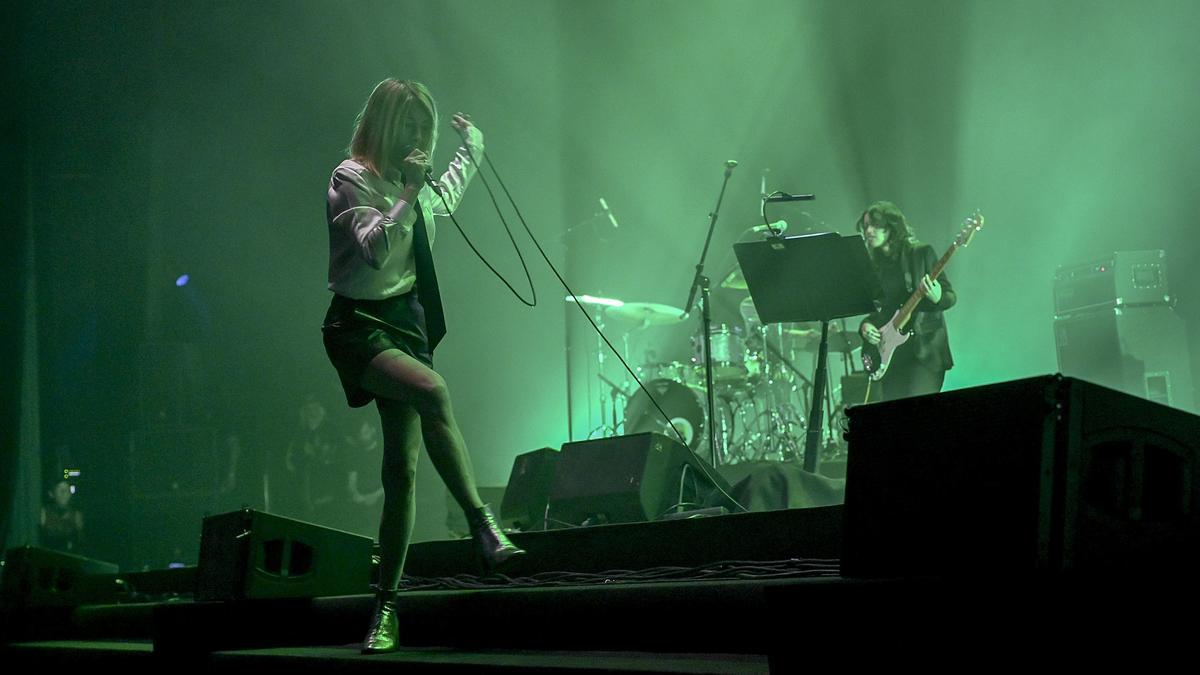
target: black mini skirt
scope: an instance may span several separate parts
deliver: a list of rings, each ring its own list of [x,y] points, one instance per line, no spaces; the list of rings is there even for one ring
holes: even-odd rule
[[[362,378],[369,364],[378,354],[390,349],[398,349],[432,368],[432,355],[425,332],[424,315],[416,290],[404,294],[381,300],[357,300],[334,294],[322,326],[323,340],[327,355],[337,372],[349,405],[356,408],[369,404],[376,397],[361,386]]]

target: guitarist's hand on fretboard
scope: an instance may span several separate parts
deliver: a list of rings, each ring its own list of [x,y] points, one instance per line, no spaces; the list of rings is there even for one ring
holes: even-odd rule
[[[932,304],[936,305],[941,301],[942,295],[942,289],[940,283],[935,279],[931,279],[927,273],[921,280],[921,287],[925,295]]]

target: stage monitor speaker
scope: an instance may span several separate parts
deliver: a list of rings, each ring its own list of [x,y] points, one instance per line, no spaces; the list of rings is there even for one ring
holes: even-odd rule
[[[842,565],[844,577],[938,576],[1001,573],[1178,569],[1200,562],[1200,480],[1200,417],[1072,378],[1044,376],[851,408]]]
[[[350,595],[368,593],[371,576],[372,538],[248,509],[207,517],[203,521],[196,596],[198,600],[229,600]]]
[[[727,495],[730,489],[724,479],[682,444],[662,434],[651,432],[569,443],[562,447],[548,501],[549,526],[637,522],[658,520],[678,508],[683,509],[712,505],[736,508],[730,501],[710,499],[715,480]]]
[[[1169,305],[1131,307],[1112,307],[1057,318],[1054,323],[1058,365],[1062,374],[1083,379],[1133,395],[1191,412],[1196,410],[1189,348],[1184,321]]]
[[[118,595],[110,578],[96,584],[98,575],[116,575],[119,567],[115,564],[54,550],[29,546],[10,549],[6,552],[0,591],[0,598],[5,606],[18,607],[51,606],[74,606],[91,602],[115,602]]]
[[[507,486],[504,492],[500,514],[502,527],[523,531],[544,530],[546,510],[551,485],[554,479],[559,452],[553,448],[546,447],[519,455],[515,458]]]

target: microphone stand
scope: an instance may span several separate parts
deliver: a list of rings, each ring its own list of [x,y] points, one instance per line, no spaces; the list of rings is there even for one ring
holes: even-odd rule
[[[704,273],[704,265],[715,228],[726,187],[737,162],[729,159],[725,164],[724,177],[716,206],[709,215],[710,221],[704,245],[689,292],[688,298],[684,306],[684,314],[690,314],[698,289],[701,295],[702,325],[702,334],[705,362],[706,395],[708,414],[708,438],[709,450],[712,466],[718,466],[718,456],[716,447],[717,423],[715,411],[715,397],[712,360],[711,333],[710,280]]]
[[[826,394],[829,323],[829,319],[821,319],[821,340],[818,351],[816,372],[813,378],[814,388],[806,436],[803,464],[804,471],[815,474],[817,467],[817,456],[823,436],[823,405]]]

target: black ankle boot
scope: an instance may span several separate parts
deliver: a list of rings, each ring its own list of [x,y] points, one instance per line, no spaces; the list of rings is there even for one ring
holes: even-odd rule
[[[525,551],[515,546],[499,527],[489,507],[485,505],[479,509],[467,511],[466,515],[473,539],[483,564],[488,571],[496,569],[514,557],[525,554]]]
[[[362,654],[373,654],[393,651],[398,648],[398,619],[396,615],[396,604],[398,591],[376,589],[376,601],[368,632],[363,642]]]

